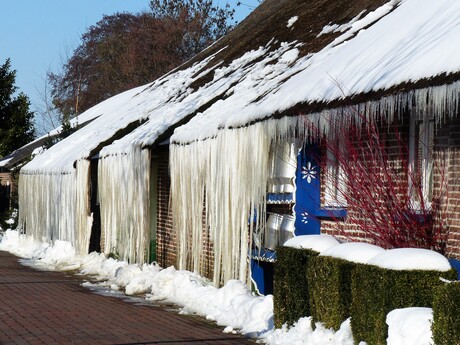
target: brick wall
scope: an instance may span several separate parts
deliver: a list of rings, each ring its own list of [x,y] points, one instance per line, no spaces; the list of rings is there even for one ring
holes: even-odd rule
[[[171,209],[169,204],[170,194],[169,156],[169,151],[165,150],[158,153],[158,184],[157,203],[158,207],[157,220],[157,235],[156,258],[159,265],[163,267],[176,266],[177,256],[177,246],[176,235],[173,230]]]
[[[394,192],[400,194],[400,190],[403,185],[406,193],[407,171],[406,167],[408,158],[407,156],[408,152],[404,144],[408,140],[410,123],[408,118],[396,120],[393,124],[389,125],[384,121],[379,124],[377,129],[380,134],[380,142],[385,145],[385,149],[388,155],[388,159],[392,162],[394,167],[392,175],[397,177],[400,183],[395,183]],[[347,208],[347,218],[343,221],[338,220],[331,218],[321,220],[321,232],[330,234],[344,241],[348,241],[373,242],[372,238],[366,230],[365,232],[363,226],[367,221],[365,214],[357,205],[349,204]],[[366,150],[366,146],[361,142],[368,142],[367,133],[363,130],[352,142],[348,142],[347,139],[341,139],[346,142],[345,146],[350,145],[354,145],[358,150],[362,149]],[[364,181],[368,180],[370,174],[372,180],[378,181],[381,171],[381,167],[377,166],[372,158],[366,158],[373,161],[371,167],[365,172]],[[321,156],[322,174],[321,181],[325,181],[325,172],[326,156],[324,152]],[[361,177],[358,171],[353,173],[352,180],[358,184]],[[325,188],[323,183],[321,187],[322,191],[321,202],[323,206],[325,205],[324,194]],[[376,207],[378,207],[379,199],[377,194],[373,199]],[[361,192],[359,188],[353,192]],[[324,151],[327,146],[322,145]]]
[[[203,270],[202,275],[210,279],[214,278],[213,277],[214,269],[214,257],[213,244],[211,243],[209,230],[206,226],[206,218],[205,207],[203,207],[203,219],[202,217],[203,223],[203,256],[202,260]]]
[[[15,175],[7,170],[3,170],[0,174],[0,210],[2,211],[18,207],[17,202],[18,202],[17,197],[17,180],[14,179],[19,175]]]
[[[12,179],[11,178],[11,174],[8,172],[0,172],[0,184],[4,186],[6,186],[8,181],[11,183]]]
[[[438,125],[435,131],[433,152],[434,162],[433,195],[433,200],[439,200],[438,215],[437,214],[438,221],[446,225],[447,230],[447,235],[446,256],[453,259],[460,259],[460,118],[449,119]],[[335,236],[343,240],[350,241],[365,241],[372,242],[369,237],[359,227],[348,220],[344,221],[323,220],[321,223],[321,231]],[[394,157],[397,159],[397,153],[401,148],[401,143],[390,138],[387,142],[392,148],[395,153]],[[405,120],[398,130],[399,132],[404,134],[408,141],[409,127],[409,121]],[[353,220],[360,211],[349,207],[347,211]],[[387,127],[383,126],[381,130],[389,133]],[[401,166],[402,177],[405,175],[403,166]],[[441,189],[446,190],[446,192],[441,192]]]
[[[172,265],[177,267],[178,251],[176,232],[173,227],[171,210],[169,205],[170,193],[170,183],[171,185],[169,170],[169,151],[164,151],[158,152],[158,190],[157,199],[158,203],[157,224],[157,246],[156,250],[157,262],[163,267],[167,267]],[[203,206],[203,253],[202,262],[203,270],[200,274],[212,280],[214,267],[214,258],[213,247],[209,236],[209,232],[206,226],[205,211]],[[187,269],[192,270],[189,262]]]
[[[446,253],[448,257],[455,259],[460,259],[460,119],[457,117],[449,120],[437,129],[436,133],[434,150],[435,164],[434,185],[435,190],[447,185],[447,193],[437,194],[441,204],[440,209],[440,218],[446,223],[448,230]]]

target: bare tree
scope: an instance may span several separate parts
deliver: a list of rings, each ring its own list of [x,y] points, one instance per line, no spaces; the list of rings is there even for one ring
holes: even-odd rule
[[[90,27],[82,37],[82,42],[63,66],[61,73],[48,73],[53,104],[60,112],[64,121],[68,120],[96,104],[114,95],[131,88],[144,84],[157,78],[189,59],[230,29],[229,21],[233,19],[233,11],[228,5],[222,8],[214,7],[211,0],[152,0],[150,4],[151,11],[137,14],[122,13],[106,16],[96,24]]]

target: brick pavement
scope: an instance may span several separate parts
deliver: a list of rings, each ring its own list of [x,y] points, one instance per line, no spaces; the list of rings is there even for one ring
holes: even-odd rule
[[[0,344],[176,344],[206,344],[220,345],[255,344],[237,335],[223,333],[221,328],[197,318],[183,316],[154,305],[130,303],[116,297],[103,296],[92,292],[80,285],[81,281],[71,275],[63,273],[38,271],[19,264],[17,257],[5,252],[0,252]]]

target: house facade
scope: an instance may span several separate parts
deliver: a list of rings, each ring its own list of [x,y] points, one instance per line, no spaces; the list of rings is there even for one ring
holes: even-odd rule
[[[330,233],[345,241],[366,241],[386,247],[421,246],[441,251],[452,260],[460,260],[459,160],[458,144],[460,84],[460,17],[460,5],[452,0],[382,0],[318,2],[266,0],[233,31],[187,63],[151,84],[128,91],[96,106],[83,115],[97,115],[97,119],[34,159],[20,171],[20,227],[28,234],[51,241],[58,239],[71,241],[82,254],[94,249],[137,263],[156,261],[162,265],[195,271],[212,279],[217,286],[231,279],[255,280],[260,292],[271,292],[270,272],[276,259],[276,247],[292,236],[307,234]]]
[[[275,245],[293,234],[331,233],[344,240],[366,241],[387,247],[418,246],[438,250],[454,261],[459,259],[458,202],[456,127],[459,105],[459,61],[453,57],[460,48],[457,42],[460,24],[454,13],[459,5],[454,2],[423,3],[423,11],[418,10],[420,2],[407,0],[384,2],[369,10],[370,3],[358,3],[348,14],[348,21],[328,21],[318,8],[303,9],[299,3],[296,13],[286,13],[285,30],[293,32],[297,26],[314,33],[314,42],[281,44],[288,48],[267,64],[268,55],[262,55],[250,68],[260,78],[244,79],[232,89],[233,93],[177,129],[173,135],[170,159],[173,226],[178,232],[177,249],[180,267],[191,267],[199,272],[206,257],[203,229],[207,229],[213,247],[214,281],[217,285],[231,279],[248,280],[251,275],[247,257],[251,251],[253,271],[270,270],[269,264],[276,259]],[[268,11],[271,4],[269,0],[260,6],[261,12]],[[316,10],[317,19],[312,26],[304,18],[311,18]],[[324,19],[322,28],[314,27]]]

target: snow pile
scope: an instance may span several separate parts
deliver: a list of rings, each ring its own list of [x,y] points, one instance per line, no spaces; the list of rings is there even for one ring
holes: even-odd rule
[[[256,296],[250,293],[245,284],[237,280],[230,280],[220,289],[213,287],[208,281],[197,275],[187,271],[178,271],[171,267],[160,271],[152,286],[150,300],[167,300],[179,305],[183,306],[183,312],[190,313],[196,313],[216,322],[219,326],[227,326],[227,331],[238,328],[243,334],[255,335],[273,328],[273,296]]]
[[[16,230],[7,230],[3,235],[0,245],[0,250],[8,251],[18,256],[19,256],[33,261],[22,261],[26,264],[31,265],[40,269],[51,269],[59,271],[78,269],[80,265],[75,262],[75,251],[71,244],[68,242],[57,240],[51,247],[48,243],[39,241],[30,236],[20,235]]]
[[[332,236],[324,234],[318,235],[307,235],[297,236],[290,239],[284,243],[284,246],[289,247],[300,249],[310,249],[322,253],[327,250],[331,248],[339,245],[339,242]]]
[[[305,317],[300,319],[289,329],[285,324],[281,329],[277,329],[270,332],[264,337],[266,344],[277,345],[348,345],[354,345],[350,324],[350,319],[343,322],[339,330],[336,332],[330,329],[326,329],[321,323],[316,323],[315,331],[312,328],[312,321],[311,317]]]
[[[369,261],[369,264],[387,269],[400,270],[424,270],[447,271],[451,269],[451,266],[447,258],[436,252],[427,249],[413,248],[399,248],[388,250],[376,256]]]
[[[431,308],[412,307],[414,308],[395,309],[387,315],[386,322],[389,326],[387,342],[387,345],[433,345],[432,336],[431,325],[433,318],[433,313]]]
[[[340,32],[343,32],[350,29],[354,23],[358,21],[366,11],[364,10],[363,10],[349,22],[345,24],[340,25],[336,24],[329,24],[323,27],[322,31],[316,36],[319,37],[325,34]]]
[[[231,279],[222,289],[212,286],[211,282],[195,273],[171,267],[164,269],[154,264],[135,265],[109,258],[102,254],[93,253],[86,255],[77,255],[69,242],[57,241],[52,245],[34,240],[30,236],[20,235],[17,231],[7,230],[0,243],[0,250],[6,250],[25,258],[22,263],[41,269],[54,270],[78,270],[82,275],[92,276],[97,283],[82,283],[86,287],[99,286],[122,291],[128,295],[145,294],[147,300],[174,303],[181,307],[181,313],[193,313],[214,321],[219,325],[225,326],[224,332],[239,332],[249,337],[258,337],[259,341],[271,345],[353,345],[353,340],[349,319],[345,321],[336,333],[317,322],[313,331],[310,317],[301,318],[291,327],[284,326],[280,329],[273,329],[273,296],[257,296],[250,292],[243,282]],[[413,308],[394,311],[388,314],[389,333],[388,344],[392,345],[401,344],[430,344],[431,334],[430,329],[431,309]],[[311,237],[309,243],[316,248],[324,246],[323,241],[327,241],[328,236],[307,235]]]
[[[48,247],[49,245],[36,240],[32,236],[19,235],[18,231],[10,230],[6,230],[1,239],[0,246],[0,250],[7,251],[24,258],[31,258],[36,257]]]
[[[41,146],[36,148],[32,151],[31,156],[33,157],[41,154],[46,151],[46,147],[45,146]]]
[[[378,246],[367,243],[361,243],[357,242],[355,243],[343,243],[332,247],[322,252],[321,252],[320,256],[329,256],[357,263],[362,263],[366,264],[373,258],[377,255],[385,252],[385,249]]]

